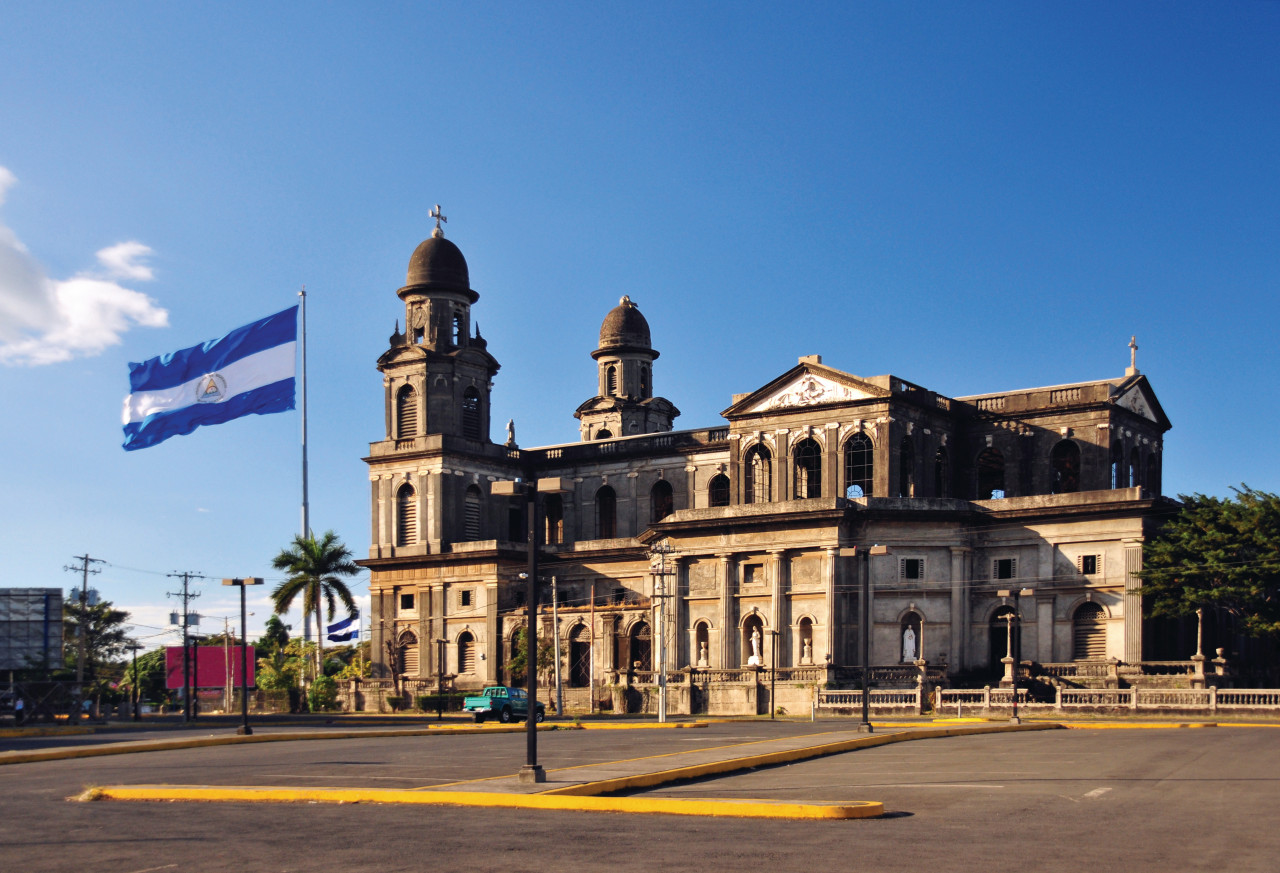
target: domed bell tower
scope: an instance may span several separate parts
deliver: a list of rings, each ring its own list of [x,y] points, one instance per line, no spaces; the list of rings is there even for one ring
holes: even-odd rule
[[[585,441],[671,431],[673,419],[681,413],[670,401],[653,395],[652,364],[660,353],[652,348],[649,325],[637,306],[625,295],[616,307],[607,314],[601,326],[599,346],[592,354],[598,368],[598,394],[581,405],[574,414],[580,421],[581,438]]]
[[[470,287],[467,262],[458,247],[444,237],[440,222],[446,220],[437,207],[431,214],[437,221],[433,234],[416,248],[409,263],[405,285],[396,292],[405,305],[404,331],[398,324],[390,339],[390,348],[378,360],[377,367],[384,376],[387,439],[396,441],[396,449],[418,450],[417,438],[441,433],[486,444],[490,442],[490,398],[493,378],[501,366],[487,350],[485,341],[471,324],[470,309],[480,296]]]

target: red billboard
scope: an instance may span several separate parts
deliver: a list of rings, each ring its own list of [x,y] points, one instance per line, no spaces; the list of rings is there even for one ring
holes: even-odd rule
[[[218,646],[200,646],[187,649],[190,660],[189,672],[192,685],[197,688],[225,688],[229,683],[237,688],[242,686],[241,665],[242,661],[241,646],[222,647]],[[185,688],[183,653],[183,646],[166,647],[166,689],[173,690]],[[256,685],[255,668],[255,648],[251,645],[248,649],[248,683],[251,688]]]

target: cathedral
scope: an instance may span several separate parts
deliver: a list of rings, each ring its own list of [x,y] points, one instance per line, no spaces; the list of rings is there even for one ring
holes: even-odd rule
[[[462,690],[505,681],[528,616],[523,578],[530,536],[539,553],[538,638],[558,641],[548,652],[574,707],[609,706],[610,689],[651,684],[659,658],[703,690],[701,711],[716,699],[716,686],[756,681],[762,668],[786,682],[830,683],[867,656],[871,665],[918,665],[954,678],[991,676],[1011,652],[1009,618],[1017,610],[1020,657],[1042,664],[1143,659],[1143,623],[1137,576],[1144,543],[1171,502],[1161,497],[1162,443],[1170,424],[1134,355],[1123,375],[1109,379],[951,398],[894,375],[859,376],[832,368],[810,354],[766,384],[732,397],[719,422],[680,430],[676,404],[654,392],[657,348],[638,302],[625,297],[604,316],[595,350],[598,392],[576,408],[580,441],[535,449],[492,440],[490,392],[500,365],[470,321],[477,299],[463,253],[437,228],[412,254],[400,296],[405,312],[378,363],[385,396],[384,436],[370,445],[371,519],[371,636],[376,675],[432,687],[441,675]],[[539,496],[535,528],[530,531],[523,498],[495,493],[495,483],[548,481],[558,486]]]

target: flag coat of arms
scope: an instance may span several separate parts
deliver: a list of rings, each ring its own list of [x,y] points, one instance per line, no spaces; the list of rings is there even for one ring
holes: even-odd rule
[[[129,365],[130,393],[123,403],[124,449],[128,451],[151,447],[173,436],[191,434],[197,427],[227,422],[246,415],[284,412],[294,409],[298,309],[297,305],[199,345]]]
[[[359,626],[355,624],[358,620],[358,612],[347,618],[332,624],[327,625],[327,639],[332,642],[346,642],[359,639]]]

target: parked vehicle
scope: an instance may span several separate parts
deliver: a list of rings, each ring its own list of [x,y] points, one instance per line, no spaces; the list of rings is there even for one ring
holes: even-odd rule
[[[491,716],[503,723],[525,719],[529,717],[529,702],[525,689],[502,686],[485,687],[481,694],[465,697],[463,710],[473,714],[475,722],[481,723]],[[536,706],[535,721],[541,723],[545,717],[545,706],[539,701]]]

